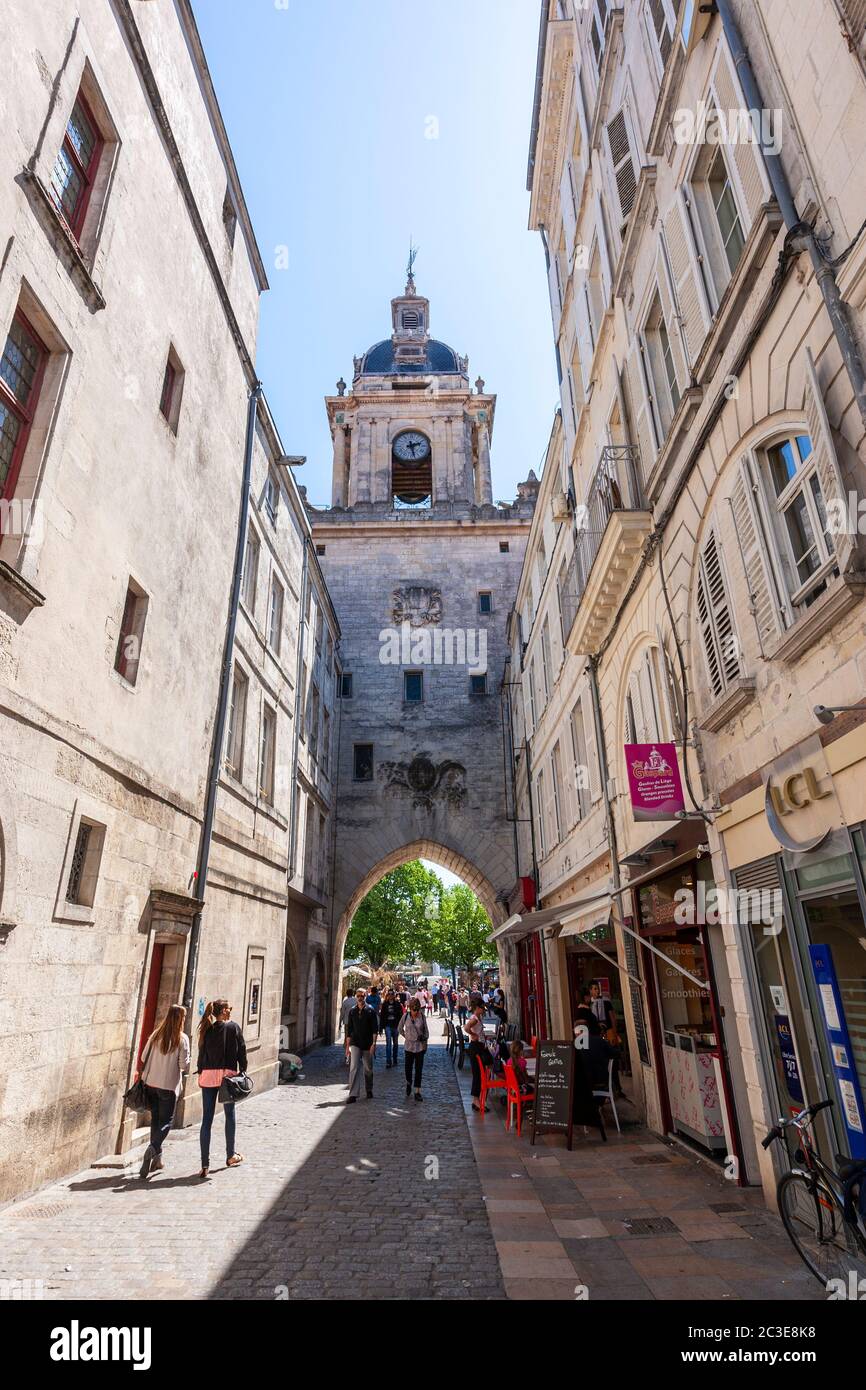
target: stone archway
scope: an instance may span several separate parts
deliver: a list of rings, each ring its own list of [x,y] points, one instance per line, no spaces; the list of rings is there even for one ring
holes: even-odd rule
[[[335,950],[332,965],[332,978],[339,979],[344,947],[353,916],[363,899],[381,878],[402,864],[418,859],[427,860],[449,870],[465,882],[476,894],[495,927],[505,921],[506,909],[493,882],[471,861],[458,851],[429,839],[417,839],[392,850],[373,865],[362,875],[343,903],[338,922],[335,938]]]

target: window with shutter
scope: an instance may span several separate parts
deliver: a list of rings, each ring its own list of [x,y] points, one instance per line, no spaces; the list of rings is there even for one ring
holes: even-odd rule
[[[592,696],[588,693],[581,700],[586,751],[586,763],[588,771],[590,800],[593,804],[602,796],[602,787],[593,708]]]
[[[563,811],[563,796],[564,790],[562,778],[562,766],[560,745],[558,740],[554,747],[551,759],[551,825],[555,833],[555,842],[560,843],[563,838],[565,822]]]
[[[541,858],[546,854],[546,844],[547,840],[545,823],[546,801],[545,779],[544,772],[540,771],[536,780],[536,810],[537,832],[539,843],[539,852]]]
[[[736,636],[721,557],[715,532],[712,528],[702,549],[699,566],[696,601],[697,612],[708,676],[714,697],[718,697],[740,674],[739,644]]]
[[[745,217],[743,230],[746,236],[762,204],[769,195],[769,185],[759,144],[755,140],[739,138],[727,145]],[[727,44],[722,40],[713,80],[717,107],[727,121],[740,118],[748,109],[733,66]],[[744,123],[742,133],[746,133]]]
[[[845,27],[852,44],[856,50],[863,54],[866,45],[866,0],[840,0]]]
[[[750,608],[755,620],[762,652],[778,637],[782,629],[781,610],[762,526],[756,484],[753,478],[748,457],[744,457],[740,463],[731,498],[731,508],[750,599]]]
[[[687,199],[681,189],[672,205],[664,222],[664,238],[675,298],[679,308],[690,366],[695,363],[699,355],[712,319],[696,252]]]
[[[805,409],[812,445],[814,462],[824,506],[820,510],[821,529],[829,533],[827,540],[834,550],[840,572],[845,572],[854,552],[856,538],[848,524],[847,492],[840,471],[817,373],[811,350],[807,347],[805,351],[806,384],[805,397]],[[834,523],[828,526],[828,507]]]
[[[619,201],[622,223],[626,221],[633,209],[637,188],[637,173],[636,162],[633,154],[625,107],[622,107],[607,125],[607,135],[611,161]]]
[[[582,701],[580,697],[573,707],[570,720],[571,728],[575,794],[574,801],[575,822],[584,818],[590,810],[588,753],[586,742]]]

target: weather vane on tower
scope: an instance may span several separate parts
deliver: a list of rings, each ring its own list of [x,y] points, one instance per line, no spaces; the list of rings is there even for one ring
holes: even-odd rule
[[[407,269],[407,277],[406,294],[415,294],[414,265],[418,252],[418,247],[414,246],[410,235],[410,240],[409,255]]]

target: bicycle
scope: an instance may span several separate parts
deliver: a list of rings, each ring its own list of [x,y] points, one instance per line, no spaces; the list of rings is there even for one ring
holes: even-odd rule
[[[849,1160],[842,1155],[835,1155],[838,1172],[822,1161],[814,1147],[810,1131],[815,1115],[835,1102],[827,1099],[808,1106],[793,1117],[781,1117],[762,1142],[765,1151],[775,1141],[782,1140],[789,1126],[797,1132],[797,1146],[793,1156],[796,1166],[782,1175],[777,1186],[777,1201],[780,1215],[790,1240],[806,1265],[826,1289],[831,1279],[846,1281],[852,1272],[859,1278],[866,1278],[866,1204],[858,1215],[859,1187],[866,1183],[866,1160]]]

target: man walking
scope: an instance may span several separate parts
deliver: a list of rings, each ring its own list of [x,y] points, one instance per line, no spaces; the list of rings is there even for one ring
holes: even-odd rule
[[[341,1004],[340,1019],[344,1037],[345,1064],[349,1066],[349,1045],[347,1028],[348,1014],[355,1006],[356,1002],[354,992],[349,988]]]
[[[367,1098],[373,1098],[373,1053],[380,1028],[378,1013],[366,1005],[366,992],[360,988],[356,993],[356,1006],[347,1014],[346,1033],[350,1056],[349,1094],[346,1104],[354,1103],[360,1095],[362,1068]]]

